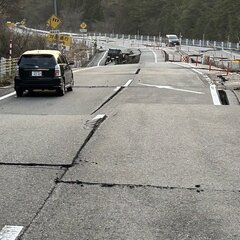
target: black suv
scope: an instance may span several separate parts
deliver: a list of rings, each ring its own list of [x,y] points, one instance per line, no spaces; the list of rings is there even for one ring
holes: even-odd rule
[[[119,49],[109,49],[108,52],[106,62],[106,64],[110,62],[116,61],[114,62],[119,63],[122,61],[122,51]]]
[[[40,89],[42,90],[46,89],[51,90],[56,90],[59,96],[63,96],[65,94],[65,90],[71,91],[74,84],[73,75],[71,67],[70,67],[73,63],[69,64],[64,55],[60,51],[56,50],[34,50],[23,53],[20,59],[16,68],[16,72],[14,88],[18,97],[22,97],[25,90],[32,91],[36,89]]]
[[[166,45],[170,47],[179,46],[180,45],[180,41],[178,37],[176,35],[170,34],[172,35],[166,35],[167,39],[167,41]]]

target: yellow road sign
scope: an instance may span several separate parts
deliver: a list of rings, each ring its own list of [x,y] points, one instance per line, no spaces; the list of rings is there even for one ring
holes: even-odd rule
[[[66,46],[71,46],[72,44],[72,37],[69,35],[61,35],[60,33],[59,42],[60,43],[61,43]]]
[[[66,46],[71,46],[72,44],[72,37],[70,35],[64,34],[60,34],[59,37],[59,44],[62,44]],[[54,33],[49,33],[47,37],[48,44],[49,43],[56,43],[56,34]]]
[[[56,34],[54,34],[50,33],[49,35],[48,33],[47,40],[49,43],[53,43],[56,42]]]
[[[82,29],[86,29],[87,27],[86,23],[84,22],[83,21],[80,25],[81,30]]]
[[[48,19],[48,21],[47,22],[50,27],[54,29],[56,29],[59,25],[61,22],[61,21],[57,16],[53,15]]]

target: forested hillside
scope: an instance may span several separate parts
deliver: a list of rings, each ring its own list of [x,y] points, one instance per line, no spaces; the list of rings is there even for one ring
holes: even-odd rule
[[[165,35],[167,33],[172,33],[181,34],[185,37],[197,38],[201,39],[204,35],[205,39],[239,41],[240,33],[240,0],[57,0],[58,6],[58,15],[62,21],[61,29],[67,31],[79,31],[79,26],[80,22],[85,21],[88,25],[89,31],[135,34]],[[27,25],[32,27],[47,28],[46,23],[47,19],[54,13],[54,7],[53,0],[6,0],[8,4],[4,9],[7,15],[7,20],[19,21],[25,17],[27,21]]]

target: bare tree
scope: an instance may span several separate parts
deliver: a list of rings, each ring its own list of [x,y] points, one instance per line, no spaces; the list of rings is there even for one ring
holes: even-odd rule
[[[0,14],[2,18],[6,13],[5,11],[7,6],[7,0],[0,0]]]

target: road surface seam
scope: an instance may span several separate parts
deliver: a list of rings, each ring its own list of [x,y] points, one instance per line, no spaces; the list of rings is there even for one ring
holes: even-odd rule
[[[0,162],[0,166],[16,166],[31,167],[48,168],[67,168],[72,166],[72,164],[47,164],[31,163],[16,163]]]

